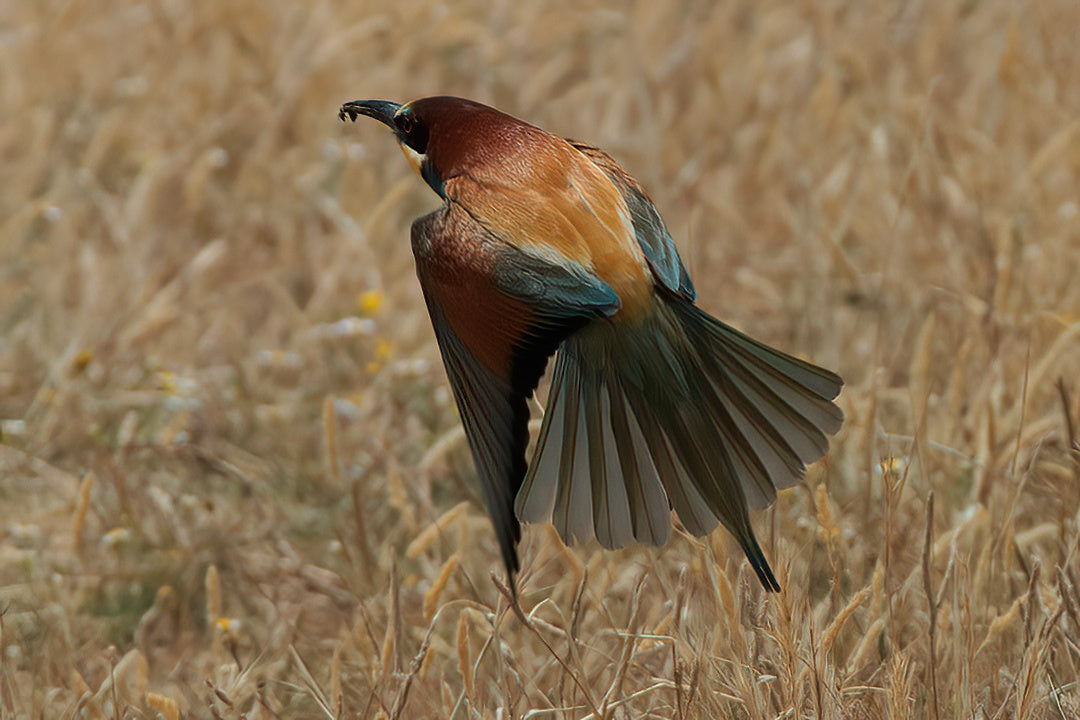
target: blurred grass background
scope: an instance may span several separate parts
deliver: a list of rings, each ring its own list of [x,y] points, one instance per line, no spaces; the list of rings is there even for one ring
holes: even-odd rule
[[[0,16],[0,717],[498,717],[566,717],[1075,718],[1080,711],[1080,478],[1074,426],[1080,416],[1080,45],[1080,5],[1070,0],[955,2],[493,2],[285,2],[281,0],[10,0]],[[335,110],[350,98],[408,99],[438,93],[463,94],[609,151],[648,188],[686,257],[706,309],[762,339],[842,373],[847,425],[804,483],[754,519],[785,592],[765,596],[723,532],[703,540],[680,536],[664,549],[563,549],[543,526],[526,530],[522,600],[528,623],[508,612],[489,575],[502,571],[411,266],[408,224],[437,204],[378,124],[341,125]]]

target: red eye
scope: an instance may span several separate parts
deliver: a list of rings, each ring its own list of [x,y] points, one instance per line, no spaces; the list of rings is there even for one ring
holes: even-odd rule
[[[397,136],[405,145],[421,155],[426,154],[429,134],[428,129],[422,119],[417,117],[409,110],[403,110],[394,117],[394,122]]]

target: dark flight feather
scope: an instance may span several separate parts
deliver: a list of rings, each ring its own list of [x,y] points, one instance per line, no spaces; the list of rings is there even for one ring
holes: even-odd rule
[[[567,336],[593,319],[614,313],[619,307],[618,298],[609,287],[577,263],[555,264],[540,255],[513,247],[489,233],[461,209],[449,205],[414,222],[412,241],[418,275],[450,382],[480,478],[482,496],[493,523],[507,570],[511,577],[519,570],[516,547],[521,531],[512,506],[526,469],[529,413],[527,403],[545,369],[548,358]],[[511,348],[504,363],[498,354],[477,351],[480,337],[493,337],[495,344]]]

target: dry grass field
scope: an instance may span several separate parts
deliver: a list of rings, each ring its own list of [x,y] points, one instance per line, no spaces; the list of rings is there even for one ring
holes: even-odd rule
[[[1080,5],[1073,0],[926,2],[709,1],[600,3],[593,0],[415,2],[244,0],[7,0],[0,12],[0,719],[103,718],[1077,718],[1080,714],[1080,62]],[[503,573],[411,264],[409,223],[438,204],[377,123],[341,124],[339,103],[369,97],[402,100],[438,93],[466,95],[608,150],[650,190],[695,276],[702,307],[760,338],[843,374],[846,425],[803,483],[753,519],[785,591],[767,595],[723,531],[701,540],[679,532],[666,548],[562,548],[548,527],[526,529],[520,617],[492,582]]]

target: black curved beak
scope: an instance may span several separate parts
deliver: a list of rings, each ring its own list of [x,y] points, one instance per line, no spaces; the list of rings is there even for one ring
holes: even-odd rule
[[[339,118],[344,121],[348,118],[355,122],[356,118],[361,115],[367,116],[375,119],[395,130],[393,119],[401,104],[383,100],[360,100],[348,102],[342,105],[339,111]]]

